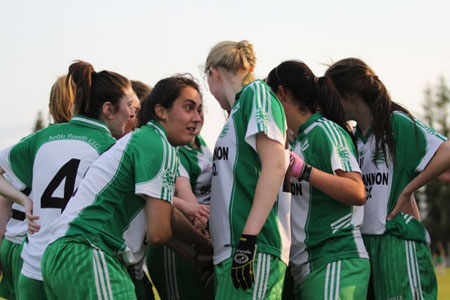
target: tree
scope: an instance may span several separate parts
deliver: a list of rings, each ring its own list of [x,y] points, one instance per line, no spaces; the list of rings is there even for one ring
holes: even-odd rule
[[[425,217],[423,221],[429,232],[434,246],[440,241],[446,246],[450,240],[450,206],[448,202],[450,201],[450,188],[447,179],[448,175],[446,174],[436,179],[435,179],[425,186],[418,194],[420,200],[422,205],[425,209]],[[440,76],[435,87],[428,86],[425,90],[425,100],[423,105],[424,111],[424,120],[429,126],[448,137],[450,132],[449,120],[450,100],[450,90],[443,76]]]

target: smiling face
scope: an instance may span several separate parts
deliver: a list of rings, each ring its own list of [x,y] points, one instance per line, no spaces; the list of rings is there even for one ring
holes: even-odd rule
[[[130,119],[135,118],[135,114],[134,110],[132,106],[135,101],[139,101],[135,93],[129,86],[124,90],[124,94],[117,105],[115,107],[111,107],[112,113],[108,113],[106,123],[111,132],[114,137],[118,138],[122,137],[125,133],[126,126]]]
[[[195,136],[199,133],[202,126],[203,117],[202,116],[203,102],[201,97],[197,90],[192,87],[188,86],[181,90],[181,93],[173,103],[172,107],[168,109],[159,104],[155,106],[155,111],[159,119],[159,121],[166,130],[169,142],[174,146],[177,146],[189,144]]]

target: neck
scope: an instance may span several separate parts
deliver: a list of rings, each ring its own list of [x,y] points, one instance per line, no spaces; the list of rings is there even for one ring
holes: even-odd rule
[[[237,76],[224,76],[225,80],[224,81],[224,90],[225,96],[227,101],[230,106],[230,110],[233,106],[235,101],[235,97],[238,92],[243,88],[242,79],[243,81],[243,76],[241,76],[239,72]]]
[[[354,119],[357,123],[357,125],[361,131],[363,135],[365,135],[369,129],[372,123],[373,117],[369,107],[367,105],[363,104],[363,105],[358,106],[358,110],[354,118]]]
[[[305,124],[308,119],[312,116],[312,113],[308,111],[304,112],[300,112],[300,110],[289,123],[291,128],[296,136],[299,134],[298,130],[301,125]]]

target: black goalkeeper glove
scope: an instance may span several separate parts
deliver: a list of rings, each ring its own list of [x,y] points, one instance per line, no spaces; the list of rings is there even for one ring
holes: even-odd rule
[[[256,235],[250,235],[242,234],[238,245],[233,256],[233,259],[231,271],[231,275],[233,283],[236,289],[246,290],[252,287],[252,285],[254,282],[254,273],[253,269],[255,252],[256,248]]]

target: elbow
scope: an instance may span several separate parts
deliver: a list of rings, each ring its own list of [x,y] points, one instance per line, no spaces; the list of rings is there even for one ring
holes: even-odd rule
[[[170,229],[166,230],[159,230],[155,232],[151,232],[147,233],[147,239],[149,243],[156,246],[157,245],[163,245],[167,243],[171,237],[172,235],[172,233]]]
[[[361,181],[361,186],[355,190],[353,197],[353,205],[356,206],[361,206],[365,204],[366,202],[366,193],[364,184]]]

